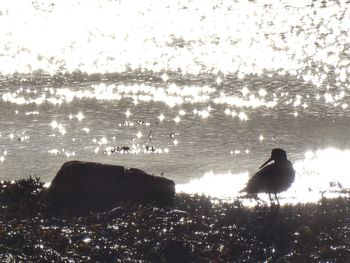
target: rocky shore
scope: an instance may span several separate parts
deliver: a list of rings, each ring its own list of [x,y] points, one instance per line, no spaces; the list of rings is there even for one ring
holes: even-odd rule
[[[43,183],[38,179],[29,178],[12,182],[0,182],[0,262],[7,262],[216,262],[255,262],[259,261],[280,262],[346,262],[350,260],[350,198],[322,199],[317,203],[290,205],[279,207],[257,206],[253,208],[244,207],[238,200],[232,203],[226,203],[198,195],[176,194],[174,208],[158,208],[147,205],[126,204],[104,213],[93,213],[83,216],[72,216],[64,213],[56,214],[51,212],[41,197],[44,190]]]

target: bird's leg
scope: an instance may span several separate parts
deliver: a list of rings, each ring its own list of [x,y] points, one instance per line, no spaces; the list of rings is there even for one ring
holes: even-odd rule
[[[280,205],[279,200],[277,196],[277,193],[274,193],[276,199],[277,201],[279,207]]]
[[[268,194],[269,196],[270,206],[272,202],[271,194],[270,191]]]

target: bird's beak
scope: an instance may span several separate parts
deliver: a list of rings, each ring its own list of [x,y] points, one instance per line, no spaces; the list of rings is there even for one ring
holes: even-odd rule
[[[263,168],[265,166],[274,159],[270,158],[269,158],[264,164],[259,167],[259,169]]]

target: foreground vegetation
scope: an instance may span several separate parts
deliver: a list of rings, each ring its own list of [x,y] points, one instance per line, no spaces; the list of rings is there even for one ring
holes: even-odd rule
[[[280,262],[350,262],[350,198],[322,199],[318,204],[302,204],[291,206],[276,207],[258,206],[251,208],[243,207],[239,201],[228,204],[202,196],[192,196],[185,194],[177,194],[175,209],[167,208],[163,209],[136,205],[120,208],[108,213],[91,214],[86,216],[72,216],[64,213],[55,215],[42,200],[43,184],[40,180],[31,178],[10,182],[0,182],[0,262],[172,262],[255,262],[259,261]]]

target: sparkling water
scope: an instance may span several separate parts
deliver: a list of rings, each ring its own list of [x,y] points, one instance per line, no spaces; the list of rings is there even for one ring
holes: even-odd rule
[[[175,180],[178,191],[199,192],[221,197],[235,197],[258,167],[269,158],[271,149],[278,147],[285,149],[297,172],[295,184],[281,198],[283,202],[316,201],[323,195],[338,196],[343,188],[350,187],[350,119],[349,105],[350,43],[350,4],[345,1],[217,1],[147,1],[118,0],[68,1],[7,1],[0,2],[0,179],[11,180],[33,175],[50,182],[64,161],[77,159],[136,167]]]

